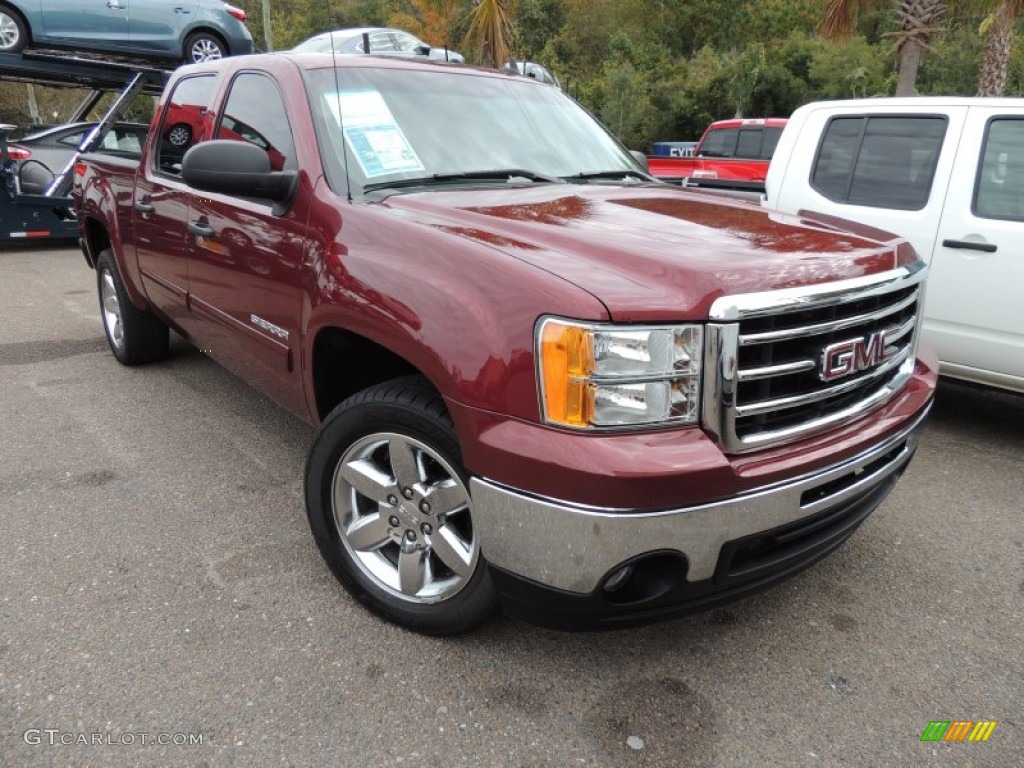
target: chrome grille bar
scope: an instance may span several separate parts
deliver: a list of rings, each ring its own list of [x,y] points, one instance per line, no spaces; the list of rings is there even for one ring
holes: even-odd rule
[[[914,304],[919,299],[916,291],[898,303],[872,312],[844,319],[789,329],[740,335],[739,342],[741,346],[807,337],[856,327],[897,313]]]
[[[914,369],[926,266],[920,262],[876,275],[815,286],[718,298],[712,307],[705,343],[705,381],[701,408],[704,427],[729,453],[740,453],[802,439],[858,418],[889,400],[907,383]],[[844,351],[848,362],[855,353],[848,373],[840,368]],[[792,327],[771,329],[776,317]],[[884,354],[873,344],[883,338]],[[887,320],[898,327],[886,329]]]

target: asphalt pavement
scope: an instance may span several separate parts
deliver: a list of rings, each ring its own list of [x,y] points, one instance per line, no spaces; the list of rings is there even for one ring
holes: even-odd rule
[[[103,338],[92,271],[73,247],[0,251],[0,766],[610,766],[1020,766],[1024,744],[1024,398],[944,382],[917,456],[892,496],[839,551],[796,578],[730,606],[646,628],[580,634],[552,632],[502,617],[467,637],[425,638],[383,623],[353,602],[323,565],[307,527],[301,493],[302,467],[314,430],[246,386],[178,337],[167,362],[131,370],[117,365]],[[921,742],[929,721],[997,721],[986,743]]]

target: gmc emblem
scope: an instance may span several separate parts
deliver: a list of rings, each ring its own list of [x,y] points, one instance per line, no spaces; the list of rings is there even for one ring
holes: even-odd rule
[[[896,351],[886,351],[886,335],[891,331],[881,330],[868,336],[831,344],[824,349],[821,364],[820,379],[827,382],[848,376],[868,369],[889,359]]]

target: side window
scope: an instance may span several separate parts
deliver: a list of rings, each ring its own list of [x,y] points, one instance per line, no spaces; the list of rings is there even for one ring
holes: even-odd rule
[[[420,41],[411,35],[400,33],[393,33],[392,36],[394,40],[396,50],[406,53],[417,53],[419,48],[425,44]]]
[[[994,118],[987,126],[980,166],[978,172],[972,209],[975,215],[982,218],[1024,221],[1024,118]]]
[[[709,131],[705,137],[699,149],[698,156],[703,157],[734,157],[740,130],[733,128],[724,128]]]
[[[844,117],[831,119],[826,127],[811,174],[811,186],[833,202],[900,210],[920,210],[927,204],[947,125],[946,117],[937,116],[907,117],[903,116],[881,117]]]
[[[756,159],[760,158],[762,150],[762,143],[764,133],[762,129],[744,129],[739,132],[738,141],[736,149],[736,157],[746,159]]]
[[[382,32],[369,33],[370,53],[393,52],[396,50],[395,44],[390,34]],[[357,47],[359,52],[365,52],[363,40],[360,35],[360,41]]]
[[[216,86],[216,76],[198,76],[184,79],[178,82],[166,103],[155,147],[154,168],[162,173],[180,177],[180,165],[186,151],[202,136],[205,127],[207,110]]]
[[[285,108],[278,88],[272,79],[262,74],[244,73],[236,78],[231,86],[224,113],[217,131],[216,138],[226,140],[246,141],[265,151],[269,158],[271,169],[277,171],[297,168],[292,135]]]

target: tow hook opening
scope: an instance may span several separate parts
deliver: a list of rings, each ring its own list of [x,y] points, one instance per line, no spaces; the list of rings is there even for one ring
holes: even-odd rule
[[[612,569],[602,583],[601,592],[606,600],[617,605],[634,604],[656,599],[668,593],[685,580],[688,566],[685,556],[677,552],[656,552],[639,556],[623,563]]]

